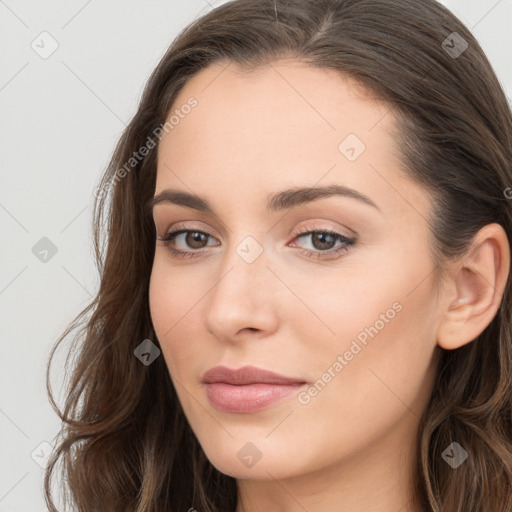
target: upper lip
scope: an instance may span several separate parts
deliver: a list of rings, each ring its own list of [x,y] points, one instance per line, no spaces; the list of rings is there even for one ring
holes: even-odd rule
[[[224,383],[236,385],[243,385],[261,383],[289,385],[303,383],[306,381],[296,378],[291,378],[266,370],[257,368],[253,366],[246,366],[236,369],[231,369],[224,366],[216,366],[207,371],[203,376],[202,382],[207,383]]]

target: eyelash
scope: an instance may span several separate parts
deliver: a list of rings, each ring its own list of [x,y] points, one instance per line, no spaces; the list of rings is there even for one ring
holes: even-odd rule
[[[336,249],[324,250],[326,251],[302,249],[300,252],[305,255],[314,259],[337,259],[332,257],[340,255],[348,250],[356,242],[355,238],[348,237],[331,229],[319,229],[299,228],[294,238],[301,238],[313,234],[325,234],[333,236],[336,242],[338,240],[342,242],[342,245]],[[208,236],[212,236],[205,232],[197,229],[178,229],[167,233],[162,237],[157,237],[157,239],[163,242],[173,256],[177,258],[193,258],[199,256],[206,251],[205,249],[189,251],[183,251],[172,248],[171,243],[175,237],[183,233],[199,233]]]

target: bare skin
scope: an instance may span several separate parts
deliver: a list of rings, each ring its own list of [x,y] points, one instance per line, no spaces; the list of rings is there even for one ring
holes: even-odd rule
[[[189,229],[169,243],[157,241],[150,286],[151,316],[169,371],[188,421],[210,461],[220,471],[237,479],[239,494],[237,512],[261,511],[420,512],[420,505],[412,501],[416,429],[431,392],[439,347],[452,350],[470,342],[484,330],[496,313],[509,269],[509,246],[503,229],[495,223],[481,229],[472,252],[449,266],[449,278],[436,288],[427,220],[432,200],[424,188],[405,176],[394,142],[394,116],[387,105],[373,99],[353,81],[330,70],[319,70],[295,61],[278,61],[246,74],[226,63],[212,65],[187,82],[172,107],[177,109],[193,95],[198,105],[165,135],[159,146],[156,195],[168,188],[202,196],[211,204],[214,214],[170,203],[155,205],[154,218],[158,237],[176,229]],[[245,414],[222,412],[210,403],[201,379],[205,371],[220,364],[233,368],[251,365],[305,381],[305,388],[257,412]],[[371,199],[375,206],[353,197],[333,195],[280,211],[266,210],[267,196],[296,187],[321,187],[336,184],[351,188]],[[298,229],[323,233],[327,228],[355,241],[347,246],[342,239],[297,233]],[[245,448],[262,457],[250,468],[239,456]],[[178,258],[169,251],[171,247],[194,256]],[[208,234],[202,238],[192,235],[198,231]],[[257,256],[249,264],[246,255]]]

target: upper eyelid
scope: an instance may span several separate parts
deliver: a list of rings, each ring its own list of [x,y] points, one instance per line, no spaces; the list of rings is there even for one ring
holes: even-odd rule
[[[176,233],[177,231],[188,232],[201,232],[209,236],[217,238],[217,236],[212,234],[210,229],[208,229],[196,226],[188,226],[183,222],[179,222],[174,227],[165,229],[163,232],[163,237],[169,233]]]
[[[300,230],[316,231],[327,230],[333,230],[349,238],[355,238],[360,236],[355,230],[348,227],[349,226],[339,227],[323,223],[332,223],[332,220],[324,219],[316,219],[314,220],[305,221],[306,223],[310,222],[314,226],[304,226],[302,222],[301,225]],[[217,237],[217,235],[213,235],[210,227],[202,227],[195,225],[190,226],[187,222],[198,222],[196,221],[180,221],[175,223],[171,224],[172,228],[168,227],[163,230],[164,235],[171,231],[173,232],[180,230],[193,231],[195,230],[204,232],[209,235]],[[288,232],[291,234],[297,230],[296,226]],[[217,232],[216,228],[212,229]]]
[[[305,236],[314,232],[322,232],[333,231],[338,235],[343,237],[352,239],[358,236],[354,233],[352,234],[341,229],[330,226],[324,226],[310,226],[308,227],[304,226],[298,229],[293,230],[289,235],[294,234],[295,237]],[[169,234],[180,234],[184,232],[200,232],[208,236],[218,238],[206,229],[194,226],[187,226],[179,224],[175,227],[165,229],[161,236],[165,236]],[[353,230],[346,229],[346,231],[351,231]]]

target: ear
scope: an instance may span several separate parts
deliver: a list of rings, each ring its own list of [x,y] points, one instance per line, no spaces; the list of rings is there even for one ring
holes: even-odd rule
[[[507,236],[502,226],[496,223],[485,225],[479,230],[467,252],[459,259],[450,273],[450,277],[446,289],[445,307],[438,327],[437,342],[440,347],[450,350],[458,348],[476,339],[492,321],[498,311],[509,273],[510,265],[510,251]]]

